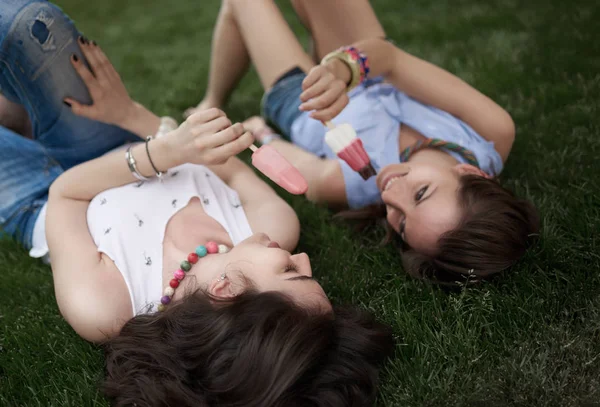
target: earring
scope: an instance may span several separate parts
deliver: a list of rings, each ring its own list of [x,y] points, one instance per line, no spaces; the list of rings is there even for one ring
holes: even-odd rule
[[[223,273],[219,276],[221,277],[217,280],[220,282],[225,280],[226,279],[226,275],[227,274]]]

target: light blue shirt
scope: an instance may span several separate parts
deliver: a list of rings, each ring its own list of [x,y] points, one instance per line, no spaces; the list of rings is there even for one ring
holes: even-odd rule
[[[399,163],[399,134],[401,122],[428,138],[436,138],[455,143],[472,151],[476,157],[482,170],[495,177],[503,170],[503,164],[500,156],[494,147],[494,143],[486,140],[464,122],[444,111],[421,103],[401,92],[391,85],[375,80],[364,83],[349,94],[350,101],[346,108],[333,120],[334,124],[348,123],[354,128],[358,136],[362,141],[374,167],[378,171],[387,165]],[[381,197],[374,176],[365,181],[331,150],[325,141],[326,128],[320,122],[309,117],[309,112],[305,112],[293,122],[291,130],[291,139],[293,143],[319,156],[339,159],[344,178],[347,200],[350,208],[358,208],[381,202]],[[450,152],[461,163],[466,162],[459,154]]]

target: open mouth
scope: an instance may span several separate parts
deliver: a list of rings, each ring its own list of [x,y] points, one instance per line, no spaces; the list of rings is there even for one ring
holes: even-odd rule
[[[382,191],[386,191],[398,180],[407,175],[406,173],[402,174],[394,173],[396,174],[391,174],[385,178],[381,184],[382,188],[381,189]]]

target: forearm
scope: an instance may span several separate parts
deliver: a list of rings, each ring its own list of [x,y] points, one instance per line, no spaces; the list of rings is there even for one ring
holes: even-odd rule
[[[514,125],[508,113],[491,99],[453,74],[433,64],[412,55],[400,49],[391,43],[382,39],[370,39],[355,43],[354,47],[365,53],[369,60],[371,70],[369,76],[374,77],[382,76],[396,88],[411,97],[423,103],[437,108],[449,113],[467,123],[477,132],[485,138],[496,143],[496,147],[504,158],[508,155],[514,134]],[[336,62],[336,66],[330,66],[336,77],[349,81],[350,75],[350,69],[342,63]]]
[[[339,160],[333,159],[323,159],[293,144],[283,140],[273,140],[270,145],[276,149],[295,167],[296,167],[306,180],[308,185],[308,190],[306,193],[306,198],[313,202],[326,204],[333,209],[338,209],[346,207],[347,201],[344,179]]]
[[[125,150],[114,152],[84,163],[72,168],[61,175],[52,185],[50,189],[50,200],[54,196],[82,201],[89,201],[101,192],[113,188],[128,184],[137,181],[131,172],[125,158]],[[178,165],[183,164],[172,158],[166,145],[161,139],[150,141],[149,146],[152,159],[158,170],[164,171]],[[144,176],[153,177],[155,173],[146,153],[146,148],[143,142],[132,147],[131,152],[136,161],[137,170]]]
[[[321,168],[320,164],[322,161],[319,157],[314,154],[307,151],[302,148],[282,139],[276,139],[269,144],[284,156],[293,166],[297,168],[306,180],[310,189],[314,187],[318,182],[321,175]]]
[[[136,102],[135,101],[129,113],[127,114],[122,123],[119,123],[118,126],[135,134],[144,139],[148,136],[155,135],[159,128],[160,124],[160,118],[142,105]]]

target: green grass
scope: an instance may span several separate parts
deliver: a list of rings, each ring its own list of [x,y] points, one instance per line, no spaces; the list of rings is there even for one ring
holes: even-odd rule
[[[330,212],[299,199],[290,200],[302,220],[303,232],[300,249],[310,252],[316,274],[334,301],[364,305],[394,327],[398,342],[396,356],[384,370],[379,405],[390,406],[600,406],[600,160],[600,42],[597,37],[600,9],[591,1],[535,0],[531,1],[425,0],[418,1],[372,0],[390,37],[407,50],[451,70],[509,109],[519,127],[517,140],[503,176],[506,183],[536,203],[542,213],[543,229],[540,243],[503,280],[451,295],[403,275],[399,259],[391,248],[372,248],[373,235],[361,236],[331,220]],[[106,406],[106,401],[96,392],[103,368],[101,351],[77,337],[59,315],[54,298],[50,269],[27,257],[26,252],[10,241],[0,244],[0,406]],[[90,2],[63,0],[58,2],[76,21],[80,29],[103,46],[121,73],[133,96],[160,114],[178,115],[184,108],[198,101],[205,89],[212,27],[219,6],[216,0],[135,1],[109,0]],[[237,120],[258,112],[261,90],[255,74],[248,75],[226,109]],[[289,18],[293,18],[288,2],[281,2]]]

